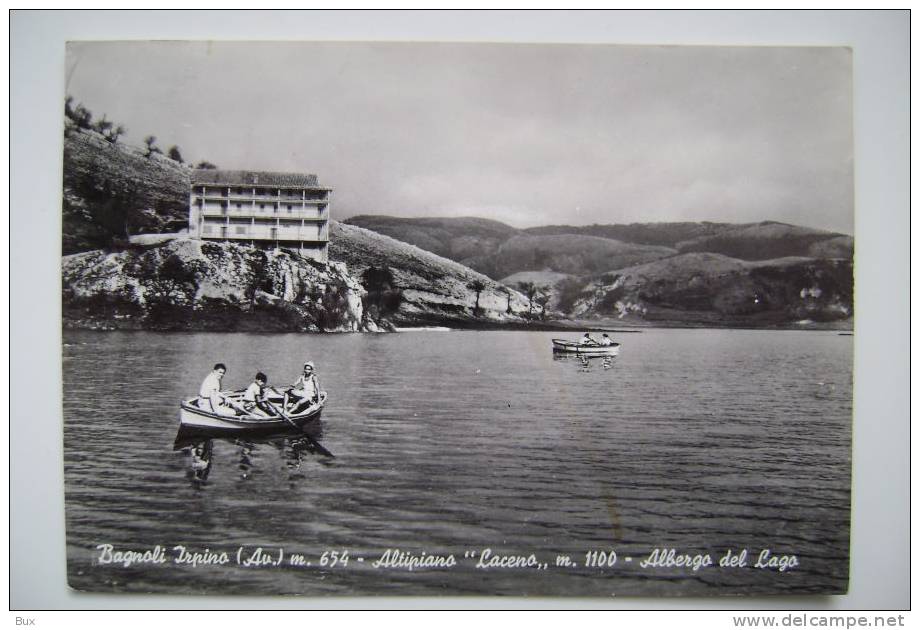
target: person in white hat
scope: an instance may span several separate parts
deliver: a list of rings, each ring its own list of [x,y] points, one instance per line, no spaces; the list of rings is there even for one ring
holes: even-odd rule
[[[303,372],[289,389],[285,392],[283,406],[286,413],[297,413],[307,406],[314,404],[319,400],[319,394],[320,390],[313,362],[308,361],[304,363]]]

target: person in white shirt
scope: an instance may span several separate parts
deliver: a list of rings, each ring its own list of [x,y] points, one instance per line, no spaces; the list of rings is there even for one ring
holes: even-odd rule
[[[315,374],[315,367],[313,363],[308,361],[304,365],[303,372],[291,387],[285,393],[283,404],[284,410],[289,413],[296,413],[300,411],[307,405],[313,404],[319,400],[319,384]]]
[[[612,341],[606,333],[604,333],[601,340],[600,345],[603,346],[609,346],[614,345]]]
[[[580,345],[589,345],[594,346],[599,345],[597,341],[593,338],[586,332],[580,341]]]
[[[236,415],[235,409],[226,404],[226,400],[221,391],[221,381],[226,372],[226,366],[221,363],[217,363],[214,367],[212,372],[203,380],[199,393],[198,406],[202,409],[216,413],[220,415],[231,416]]]

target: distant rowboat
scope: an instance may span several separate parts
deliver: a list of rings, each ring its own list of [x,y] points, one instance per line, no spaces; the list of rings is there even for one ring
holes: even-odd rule
[[[618,354],[620,345],[619,343],[612,343],[606,346],[600,345],[592,345],[560,339],[553,339],[553,353],[562,353],[590,357],[614,356]]]

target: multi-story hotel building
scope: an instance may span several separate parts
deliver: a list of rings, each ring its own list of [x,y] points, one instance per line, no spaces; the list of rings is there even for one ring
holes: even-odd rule
[[[288,173],[201,169],[192,171],[189,220],[189,235],[204,240],[231,241],[269,249],[288,248],[319,262],[328,262],[328,229],[331,188],[320,186],[316,175]]]

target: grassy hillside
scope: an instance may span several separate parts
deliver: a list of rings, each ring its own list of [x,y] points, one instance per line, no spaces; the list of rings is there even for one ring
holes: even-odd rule
[[[523,231],[529,234],[540,235],[574,234],[606,238],[638,244],[676,248],[677,243],[697,238],[717,235],[725,231],[735,228],[738,224],[703,222],[664,222],[660,223],[645,223],[593,225],[585,226],[554,225],[529,228]]]
[[[526,271],[513,274],[501,279],[501,283],[509,287],[516,287],[521,283],[531,283],[539,287],[551,287],[564,280],[571,278],[573,276],[556,272],[548,271]]]
[[[607,238],[638,244],[665,246],[683,252],[705,252],[718,253],[744,260],[764,260],[790,256],[803,256],[837,258],[852,258],[853,240],[851,236],[776,222],[766,221],[752,224],[713,223],[709,222],[691,223],[687,222],[611,225],[573,226],[557,225],[526,229],[528,234],[545,235],[574,234]]]
[[[581,317],[635,319],[650,321],[730,325],[779,325],[803,321],[826,322],[845,320],[852,316],[852,263],[848,261],[792,257],[763,261],[744,261],[713,253],[688,253],[652,262],[611,271],[585,287],[573,308],[574,314]]]
[[[380,216],[360,215],[347,219],[347,223],[377,232],[456,261],[495,279],[524,271],[552,271],[565,274],[584,274],[604,270],[614,266],[625,266],[658,258],[676,253],[673,249],[625,242],[599,237],[583,237],[565,233],[544,235],[516,229],[499,222],[475,218],[439,219],[406,219]]]
[[[109,246],[115,241],[126,240],[130,234],[146,231],[176,231],[187,224],[190,169],[158,153],[146,158],[142,149],[112,143],[94,131],[70,129],[64,140],[62,229],[62,251],[67,254]]]
[[[472,321],[476,317],[499,321],[516,320],[528,310],[528,303],[519,293],[508,289],[499,283],[456,262],[373,231],[347,224],[332,221],[330,231],[330,259],[346,263],[353,276],[362,277],[369,268],[387,268],[393,275],[393,286],[401,291],[403,300],[397,312],[390,315],[390,319],[399,324]],[[477,307],[476,283],[481,283]]]
[[[844,235],[776,222],[764,222],[752,225],[737,226],[714,235],[703,236],[678,243],[675,247],[682,252],[713,252],[745,260],[765,260],[791,256],[815,256],[817,252],[826,257],[841,258],[853,258],[853,238]]]
[[[490,275],[494,277],[504,277],[518,272],[534,270],[548,270],[565,274],[588,275],[614,268],[623,267],[659,259],[676,254],[675,250],[663,247],[633,244],[605,238],[561,234],[542,236],[514,236],[502,244],[491,259]]]
[[[774,222],[747,224],[709,223],[671,223],[577,226],[554,226],[517,230],[500,223],[436,219],[398,219],[363,216],[349,221],[386,231],[396,238],[434,249],[490,277],[518,287],[520,282],[533,283],[539,295],[549,298],[548,311],[560,316],[594,319],[618,318],[674,324],[691,323],[710,325],[783,325],[803,320],[823,322],[848,320],[852,315],[852,237],[840,234]],[[464,243],[462,253],[456,243]]]
[[[349,218],[345,223],[365,228],[407,243],[470,267],[493,278],[497,277],[491,272],[490,259],[503,243],[521,231],[502,223],[486,219],[471,217],[447,218],[401,218],[377,215],[359,215]]]

